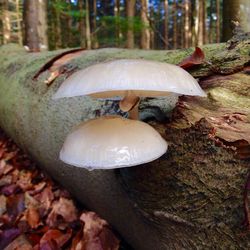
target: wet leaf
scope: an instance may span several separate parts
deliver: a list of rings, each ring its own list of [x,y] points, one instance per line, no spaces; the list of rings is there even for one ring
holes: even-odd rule
[[[203,51],[198,47],[196,47],[196,48],[192,55],[189,56],[180,62],[178,65],[184,69],[187,69],[192,67],[196,65],[200,65],[200,64],[204,63],[205,59],[205,55]]]

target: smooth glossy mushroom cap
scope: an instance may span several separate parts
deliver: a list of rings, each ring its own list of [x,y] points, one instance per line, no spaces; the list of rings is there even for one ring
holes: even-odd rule
[[[117,60],[93,65],[77,72],[64,81],[56,93],[53,98],[70,97],[84,95],[90,95],[97,98],[107,98],[117,96],[123,96],[127,95],[127,91],[132,91],[136,96],[143,97],[147,97],[164,96],[169,94],[169,92],[186,95],[197,96],[207,96],[200,87],[197,81],[186,71],[178,66],[160,62],[138,59],[140,60],[124,59],[120,60]]]
[[[152,161],[163,155],[167,150],[167,143],[155,129],[149,125],[141,121],[131,120],[117,116],[105,116],[100,118],[87,121],[82,123],[78,126],[68,135],[60,152],[60,159],[68,164],[89,169],[110,169],[124,167],[128,167],[138,165]]]

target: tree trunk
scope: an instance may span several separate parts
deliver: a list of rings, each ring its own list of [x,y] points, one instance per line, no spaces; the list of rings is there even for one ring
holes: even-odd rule
[[[26,0],[24,2],[25,13],[24,11],[24,19],[25,33],[26,39],[25,37],[26,44],[31,52],[35,52],[40,51],[39,41],[38,26],[38,1]]]
[[[164,45],[165,49],[168,49],[169,45],[168,29],[168,23],[169,15],[168,8],[169,10],[168,4],[168,0],[164,0],[164,37],[165,43]]]
[[[220,41],[220,25],[221,27],[220,22],[221,22],[220,19],[220,0],[216,0],[216,42],[219,43]]]
[[[55,29],[55,48],[57,49],[62,48],[62,45],[63,41],[62,43],[61,30],[61,23],[60,12],[58,8],[56,7],[54,7],[55,17],[54,27]],[[58,0],[56,0],[56,3],[58,3]]]
[[[233,34],[234,25],[232,21],[236,21],[240,23],[240,25],[245,32],[250,32],[250,1],[248,0],[223,0],[223,41],[225,41],[231,38]]]
[[[204,46],[203,49],[210,64],[205,63],[191,70],[194,77],[201,78],[200,84],[208,94],[208,98],[181,97],[175,108],[169,121],[159,122],[153,121],[149,123],[161,133],[170,145],[166,155],[156,161],[136,167],[105,171],[101,170],[89,172],[83,169],[69,166],[58,160],[58,154],[65,138],[71,129],[81,121],[90,119],[99,114],[115,113],[116,105],[113,101],[96,100],[89,97],[73,98],[64,98],[57,101],[50,99],[65,77],[60,77],[49,87],[43,82],[50,72],[46,70],[35,82],[31,79],[46,61],[63,52],[56,51],[39,54],[35,57],[12,44],[0,47],[0,61],[1,65],[0,78],[0,126],[49,173],[89,208],[94,210],[111,223],[134,248],[139,250],[184,249],[250,249],[250,235],[243,233],[241,226],[243,217],[242,190],[248,173],[250,152],[250,104],[249,99],[250,77],[243,68],[250,60],[249,36],[244,36],[242,42],[235,38],[233,42],[228,44],[228,50],[225,44]],[[81,56],[70,61],[70,65],[84,68],[95,63],[120,58],[143,58],[176,64],[189,55],[192,50],[168,51],[133,50],[117,49],[100,49],[93,52],[84,51]],[[140,115],[146,119],[164,117],[173,106],[173,100],[147,98],[140,104]]]
[[[177,35],[178,37],[177,30],[177,3],[176,1],[178,0],[174,0],[173,3],[172,9],[173,21],[173,49],[177,49],[178,44],[177,43]]]
[[[78,3],[78,5],[80,13],[79,28],[80,36],[81,42],[80,40],[81,46],[81,47],[85,48],[86,46],[86,29],[84,19],[84,15],[83,0],[79,0]]]
[[[115,20],[116,24],[115,28],[116,38],[116,42],[118,48],[120,46],[120,44],[122,37],[122,33],[120,27],[120,0],[115,0],[114,10],[114,14],[116,19]]]
[[[134,48],[134,22],[135,4],[135,0],[127,0],[126,3],[126,11],[128,23],[127,38],[127,45],[126,47],[130,49]]]
[[[43,50],[47,50],[48,48],[48,36],[47,32],[48,28],[47,21],[47,0],[41,0],[37,2],[38,6],[38,28],[37,26],[39,38],[40,44],[41,49]]]
[[[4,0],[2,4],[3,6],[3,20],[2,18],[3,26],[3,44],[6,44],[10,42],[11,34],[11,26],[9,13],[8,6],[8,1],[6,0]]]
[[[197,38],[197,45],[200,46],[204,44],[204,32],[205,34],[204,29],[204,0],[198,0],[196,3],[198,4],[196,5],[198,10],[197,16],[198,28],[197,33],[198,31]]]
[[[91,49],[91,37],[90,26],[89,11],[89,1],[87,0],[85,0],[85,12],[86,12],[85,16],[86,30],[85,28],[86,34],[86,47],[87,49]]]
[[[148,11],[148,0],[140,0],[141,4],[140,8],[141,18],[142,25],[141,38],[141,48],[144,49],[150,49],[150,32],[149,28]]]
[[[190,22],[189,17],[190,19],[190,1],[188,0],[184,0],[184,13],[185,19],[184,28],[185,34],[184,32],[185,37],[184,38],[184,43],[185,41],[184,47],[187,48],[190,46],[190,40],[191,36],[190,31],[191,31]]]

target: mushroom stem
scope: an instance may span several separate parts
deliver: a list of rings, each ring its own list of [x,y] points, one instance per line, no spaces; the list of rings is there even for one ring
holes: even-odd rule
[[[138,120],[139,118],[139,109],[138,111],[139,105],[139,100],[134,107],[133,105],[133,107],[130,111],[129,109],[129,118],[133,120]]]
[[[140,98],[134,94],[130,91],[128,91],[125,97],[119,102],[119,106],[121,110],[125,112],[129,112],[129,117],[134,120],[138,120],[138,109]]]

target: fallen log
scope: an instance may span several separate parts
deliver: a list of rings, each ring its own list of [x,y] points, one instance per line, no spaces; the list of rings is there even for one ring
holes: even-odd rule
[[[160,131],[169,143],[169,152],[159,160],[141,166],[110,171],[96,170],[91,172],[66,165],[58,160],[58,153],[67,134],[75,124],[99,115],[116,113],[117,107],[113,102],[97,100],[86,97],[69,98],[54,101],[51,97],[62,82],[66,74],[79,68],[83,68],[98,62],[120,58],[144,58],[177,64],[192,53],[192,49],[172,51],[153,51],[114,49],[103,49],[91,51],[81,51],[77,58],[72,58],[59,69],[53,77],[54,82],[48,86],[44,82],[52,77],[49,68],[44,67],[40,74],[36,74],[46,62],[66,51],[59,51],[36,53],[27,53],[21,48],[14,45],[7,45],[0,48],[0,126],[50,174],[83,203],[109,221],[114,227],[135,249],[220,249],[250,249],[249,234],[244,231],[241,224],[244,218],[243,193],[248,171],[250,155],[250,89],[249,62],[250,42],[249,35],[242,35],[227,44],[215,44],[202,47],[206,57],[206,62],[191,69],[192,75],[200,79],[200,84],[208,94],[208,99],[181,97],[168,120],[159,119],[176,104],[174,99],[169,103],[159,100],[145,99],[140,106],[142,117],[148,120],[153,117],[161,121],[150,121],[151,125]],[[248,209],[245,205],[246,216]]]

